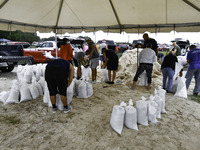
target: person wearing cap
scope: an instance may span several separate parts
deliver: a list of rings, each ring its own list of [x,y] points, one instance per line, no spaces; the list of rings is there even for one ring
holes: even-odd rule
[[[154,50],[156,54],[157,57],[158,53],[158,49],[156,48],[158,48],[157,41],[155,39],[148,37],[150,36],[146,33],[143,34],[144,44],[144,49],[145,47],[146,49],[147,43],[151,43],[153,51]]]
[[[96,47],[94,43],[91,39],[92,38],[87,38],[86,41],[88,45],[89,58],[90,62],[90,66],[92,73],[92,79],[91,83],[96,83],[97,71],[97,67],[99,63],[99,54]]]
[[[73,53],[72,48],[69,42],[69,39],[65,38],[63,38],[63,43],[60,48],[59,55],[60,58],[68,61],[72,64],[73,57]]]
[[[106,43],[106,42],[105,38],[103,41],[102,39],[102,42],[99,46],[100,52],[99,57],[101,62],[100,66],[102,67],[102,66],[105,61],[102,50],[104,48],[108,49],[108,47]]]

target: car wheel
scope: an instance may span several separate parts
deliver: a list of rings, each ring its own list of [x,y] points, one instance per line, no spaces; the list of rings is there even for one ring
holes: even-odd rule
[[[4,72],[11,72],[14,68],[14,66],[7,66],[9,67],[4,67],[0,68],[1,71]]]

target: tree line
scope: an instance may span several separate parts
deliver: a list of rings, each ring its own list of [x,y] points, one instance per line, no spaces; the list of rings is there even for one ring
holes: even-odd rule
[[[25,42],[27,42],[31,43],[35,41],[44,41],[51,40],[55,40],[55,37],[45,38],[44,39],[40,39],[40,37],[35,33],[22,32],[21,30],[11,31],[4,31],[0,30],[0,39],[4,38],[12,41]]]

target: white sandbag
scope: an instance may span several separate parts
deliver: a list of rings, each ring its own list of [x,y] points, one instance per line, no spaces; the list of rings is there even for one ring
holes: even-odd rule
[[[23,71],[23,66],[22,65],[18,65],[17,68],[17,77],[20,82],[22,77],[23,78],[21,75],[22,69]]]
[[[187,98],[187,94],[186,83],[185,84],[186,79],[183,77],[179,77],[177,80],[178,83],[176,92],[174,96],[183,97],[183,98]]]
[[[78,90],[77,89],[78,93],[77,99],[78,98],[88,98],[87,93],[87,87],[85,82],[83,81],[81,81],[77,88]]]
[[[89,81],[89,77],[91,76],[91,71],[90,67],[86,68],[82,66],[81,71],[82,69],[82,77],[81,78],[85,81]]]
[[[20,88],[20,84],[18,80],[14,79],[12,82],[12,86],[11,87],[12,89],[16,89],[19,90]]]
[[[10,92],[8,91],[2,91],[0,94],[0,102],[5,103],[9,96]]]
[[[42,96],[43,94],[43,89],[39,83],[35,80],[31,83],[38,89],[39,93],[39,95]]]
[[[161,113],[163,102],[162,98],[157,94],[157,90],[155,89],[154,95],[155,93],[154,97],[154,101],[158,104],[157,111],[157,116],[155,117],[160,118],[161,118]]]
[[[25,66],[25,70],[24,77],[26,83],[31,83],[32,81],[33,73],[32,66],[27,66],[29,65]]]
[[[158,96],[160,96],[161,97],[163,102],[162,103],[161,109],[161,113],[166,113],[165,106],[165,97],[166,91],[165,90],[160,87],[162,86],[158,86],[158,90],[157,93],[158,91]]]
[[[74,96],[78,96],[79,90],[78,92],[79,88],[78,90],[79,85],[82,83],[82,80],[73,79],[73,80],[75,84],[74,83],[73,94]]]
[[[34,84],[31,84],[29,87],[32,98],[35,99],[39,97],[40,95],[40,94],[37,88]]]
[[[140,79],[139,86],[147,86],[147,75],[145,70],[140,76]]]
[[[186,56],[177,56],[178,62],[179,64],[183,66],[187,64],[187,60]]]
[[[73,88],[75,83],[74,82],[73,80],[70,85],[67,89],[67,104],[70,104],[72,100],[73,96]]]
[[[125,114],[125,110],[122,104],[118,105],[113,106],[113,108],[111,116],[110,124],[113,129],[119,134],[123,133],[122,132],[124,121]]]
[[[137,121],[137,112],[135,108],[134,109],[132,99],[130,99],[129,104],[129,106],[126,106],[125,109],[126,113],[125,114],[125,126],[131,129],[138,130]]]
[[[141,97],[142,100],[137,101],[136,103],[137,117],[137,122],[142,125],[146,125],[145,126],[149,125],[148,122],[148,117],[147,106],[148,102],[144,100],[147,98]]]
[[[175,80],[175,79],[179,74],[179,73],[183,67],[180,63],[176,62],[175,67],[175,73],[173,77],[173,80]]]
[[[86,87],[87,85],[86,89],[87,87],[87,97],[91,97],[93,94],[93,87],[91,83],[90,82],[86,82]]]
[[[43,74],[41,69],[42,65],[43,64],[37,64],[36,76],[35,74],[36,78],[36,80],[39,81],[39,80],[42,75]]]
[[[30,90],[27,84],[23,83],[21,87],[20,88],[20,102],[24,102],[27,101],[32,100],[32,99],[31,95]]]
[[[43,78],[45,75],[46,65],[48,64],[42,64],[42,72]]]
[[[106,69],[102,69],[103,73],[103,82],[105,82],[109,81],[108,74],[108,70]]]
[[[56,94],[56,103],[57,109],[63,111],[64,107],[63,102],[62,104],[61,98],[59,94]]]
[[[50,96],[49,91],[47,86],[47,82],[45,80],[45,87],[44,91],[43,102],[49,104],[50,100]]]
[[[157,109],[158,105],[154,100],[153,102],[154,97],[152,94],[150,97],[150,101],[148,103],[148,119],[152,124],[153,122],[153,124],[158,122],[156,116],[157,118]]]
[[[176,78],[173,82],[171,89],[172,94],[173,93],[176,93],[177,88],[178,84],[178,80]]]
[[[41,79],[38,81],[38,82],[42,88],[42,89],[44,93],[45,87],[45,80],[43,76],[39,78]]]
[[[19,103],[19,93],[20,95],[19,89],[12,88],[10,91],[10,93],[7,100],[6,100],[5,104],[14,103]]]

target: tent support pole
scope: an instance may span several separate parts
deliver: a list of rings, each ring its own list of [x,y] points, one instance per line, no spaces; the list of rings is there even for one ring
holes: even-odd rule
[[[116,11],[114,6],[112,0],[109,0],[111,6],[113,11],[118,23],[120,30],[120,34],[122,31],[122,26]]]
[[[199,8],[195,5],[189,1],[187,0],[182,0],[193,8],[197,10],[199,12],[200,12],[200,8]]]
[[[58,53],[57,40],[57,29],[55,29],[55,37],[56,49],[56,60],[58,57]]]
[[[6,3],[10,0],[5,0],[1,3],[3,4],[0,4],[0,10]]]

